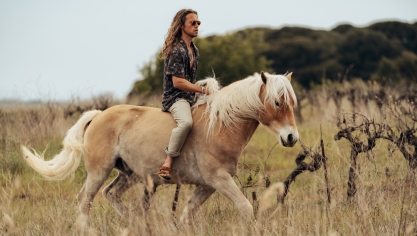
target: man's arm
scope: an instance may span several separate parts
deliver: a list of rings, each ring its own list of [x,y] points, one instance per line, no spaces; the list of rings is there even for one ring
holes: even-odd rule
[[[182,90],[186,92],[191,92],[202,93],[202,88],[199,86],[190,82],[187,80],[179,77],[173,76],[172,75],[172,79],[174,87],[178,89]],[[209,95],[208,89],[204,88],[204,93],[208,95]]]

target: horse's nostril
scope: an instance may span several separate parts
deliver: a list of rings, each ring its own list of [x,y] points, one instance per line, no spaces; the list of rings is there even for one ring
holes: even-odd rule
[[[287,140],[290,144],[291,143],[293,142],[293,135],[291,134],[289,134]]]

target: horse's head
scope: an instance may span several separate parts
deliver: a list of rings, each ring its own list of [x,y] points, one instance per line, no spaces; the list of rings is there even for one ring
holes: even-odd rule
[[[299,136],[295,120],[293,109],[297,102],[293,89],[290,83],[292,73],[285,75],[272,75],[267,73],[261,72],[261,77],[263,84],[261,87],[260,97],[265,107],[259,115],[259,121],[272,130],[272,132],[279,136],[279,138],[283,146],[287,147],[291,147],[295,145],[299,138]]]

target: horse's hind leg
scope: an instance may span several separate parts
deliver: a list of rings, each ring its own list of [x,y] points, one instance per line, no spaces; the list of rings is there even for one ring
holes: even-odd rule
[[[184,224],[188,224],[191,218],[196,212],[201,205],[215,192],[215,189],[209,186],[198,185],[194,191],[193,194],[184,210],[183,211],[180,220],[180,225],[185,226]]]
[[[123,194],[129,189],[140,181],[142,179],[138,175],[133,172],[127,172],[119,170],[119,174],[107,187],[103,189],[103,194],[104,196],[118,212],[120,215],[125,216],[129,209],[123,204],[122,199]],[[149,202],[158,185],[154,185],[152,192],[149,192],[145,186],[144,194],[142,200],[142,205],[145,210],[148,210],[150,205]]]
[[[87,167],[87,178],[85,183],[81,190],[77,196],[77,200],[81,214],[79,219],[81,224],[82,230],[86,230],[88,226],[88,218],[90,209],[94,198],[98,191],[105,181],[110,173],[112,168],[104,168],[98,171],[97,167],[92,171],[88,171]]]

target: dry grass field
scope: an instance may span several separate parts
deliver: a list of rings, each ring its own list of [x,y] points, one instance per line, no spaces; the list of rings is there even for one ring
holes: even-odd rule
[[[254,206],[257,223],[244,222],[234,204],[216,192],[202,207],[194,219],[192,226],[187,229],[177,229],[176,224],[195,186],[182,185],[177,210],[172,215],[171,208],[176,186],[160,186],[152,199],[150,211],[144,215],[140,205],[144,186],[139,184],[127,192],[123,199],[132,211],[128,219],[122,219],[99,192],[92,205],[89,235],[412,235],[416,234],[417,210],[416,175],[409,171],[408,163],[399,151],[391,148],[389,141],[378,140],[372,152],[359,154],[357,161],[357,191],[354,197],[347,198],[347,187],[351,148],[347,140],[334,141],[333,137],[339,130],[336,124],[338,111],[349,112],[353,110],[376,120],[389,122],[374,103],[356,103],[354,107],[346,95],[338,105],[329,97],[330,92],[323,90],[315,93],[317,103],[313,105],[304,99],[299,103],[303,120],[298,126],[301,141],[314,150],[320,146],[320,124],[326,153],[331,199],[331,203],[327,202],[323,167],[314,172],[307,172],[300,174],[290,188],[284,204],[277,203],[277,194],[281,184],[296,166],[295,158],[302,149],[299,143],[294,148],[285,148],[276,144],[279,140],[261,125],[241,155],[236,182]],[[75,197],[83,185],[86,175],[82,164],[78,169],[73,179],[55,182],[45,180],[25,164],[19,149],[21,144],[29,146],[40,152],[44,152],[48,159],[60,151],[62,140],[66,132],[79,117],[79,112],[68,116],[68,105],[49,103],[29,106],[24,104],[11,107],[0,107],[0,235],[79,235],[78,210]],[[271,182],[271,186],[266,189],[265,182],[266,176]],[[113,171],[106,184],[118,174]],[[253,191],[258,196],[255,202],[252,197]]]

